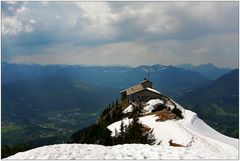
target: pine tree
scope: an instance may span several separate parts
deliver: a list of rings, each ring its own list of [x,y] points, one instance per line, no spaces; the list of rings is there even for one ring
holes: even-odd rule
[[[140,105],[136,105],[138,106],[133,106],[133,110],[130,114],[129,116],[130,118],[142,116],[141,115],[143,107]]]
[[[112,108],[116,107],[114,106],[115,104],[113,100],[111,107]]]
[[[116,100],[115,105],[115,107],[118,107],[119,103],[117,98]]]
[[[173,113],[177,116],[182,119],[183,118],[182,111],[179,109],[175,107],[172,109],[172,113]]]
[[[125,122],[121,121],[120,130],[120,135],[123,135],[125,131],[125,128],[124,123]]]
[[[120,133],[116,136],[114,144],[134,143],[151,144],[155,143],[156,140],[153,134],[153,130],[151,130],[148,132],[144,132],[144,126],[140,123],[139,118],[135,116],[132,121],[128,126],[124,126],[123,122],[121,122],[120,131]]]

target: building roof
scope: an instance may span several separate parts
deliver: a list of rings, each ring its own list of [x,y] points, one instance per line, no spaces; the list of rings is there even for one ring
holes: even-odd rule
[[[125,91],[126,91],[127,95],[131,95],[132,94],[140,91],[144,89],[144,88],[141,84],[137,84],[139,85],[136,85],[122,91],[121,92],[121,93]]]
[[[143,83],[146,82],[152,83],[152,82],[148,80],[143,80],[145,81],[140,82],[140,84],[133,86],[120,92],[121,93],[126,92],[127,95],[133,95],[131,94],[136,93],[140,91],[145,90],[145,89],[150,91],[153,92],[160,94],[161,94],[161,93],[153,89],[148,87],[146,89],[143,85]]]
[[[139,83],[141,84],[147,82],[151,83],[152,85],[152,82],[146,79],[145,81],[145,79],[141,82]]]

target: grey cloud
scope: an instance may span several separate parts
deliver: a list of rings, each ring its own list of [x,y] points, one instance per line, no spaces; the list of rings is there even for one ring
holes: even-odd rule
[[[3,56],[14,61],[26,60],[31,61],[48,62],[47,57],[53,57],[58,55],[59,59],[53,60],[57,63],[64,62],[67,53],[80,59],[66,60],[66,63],[85,63],[90,64],[99,63],[92,60],[95,55],[102,64],[119,64],[119,59],[124,64],[131,64],[133,65],[154,63],[169,64],[174,64],[186,62],[201,63],[208,61],[224,66],[237,66],[236,58],[238,54],[236,50],[237,46],[236,38],[235,34],[238,34],[238,2],[95,2],[94,4],[87,2],[52,2],[45,4],[38,2],[29,2],[25,4],[17,2],[16,7],[10,11],[6,5],[3,11],[3,17],[17,17],[25,26],[30,24],[31,20],[35,22],[32,26],[32,31],[24,32],[21,29],[15,36],[3,35]],[[23,6],[30,11],[26,14],[20,14],[16,11]],[[83,54],[82,48],[88,48],[90,55]],[[124,62],[127,57],[128,62]],[[221,60],[229,60],[225,62]],[[64,51],[61,46],[64,46]]]

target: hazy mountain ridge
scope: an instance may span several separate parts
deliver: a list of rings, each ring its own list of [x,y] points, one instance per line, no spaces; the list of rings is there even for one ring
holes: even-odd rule
[[[231,71],[233,69],[227,68],[223,68],[217,67],[211,63],[198,65],[199,66],[195,66],[189,63],[187,64],[180,64],[175,66],[178,67],[179,67],[187,70],[199,72],[200,73],[204,76],[210,79],[215,80],[222,76],[223,75]]]
[[[149,70],[150,80],[154,82],[155,88],[162,91],[167,94],[173,97],[181,95],[185,92],[196,88],[204,86],[212,82],[209,79],[204,77],[197,72],[189,71],[171,66],[156,65],[148,66],[140,66],[135,68],[129,67],[112,67],[114,66],[106,67],[94,66],[88,67],[76,65],[34,65],[14,64],[10,64],[5,62],[2,69],[3,77],[3,84],[20,80],[31,80],[47,76],[61,76],[66,78],[71,79],[79,80],[87,82],[100,86],[106,86],[114,88],[119,88],[124,89],[135,84],[140,80],[149,76],[147,73]]]
[[[205,87],[200,88],[192,91],[179,98],[178,101],[186,107],[198,113],[200,117],[202,117],[206,122],[219,131],[227,135],[235,137],[239,137],[239,128],[238,124],[239,116],[239,76],[239,70],[235,69],[219,78],[211,84]]]

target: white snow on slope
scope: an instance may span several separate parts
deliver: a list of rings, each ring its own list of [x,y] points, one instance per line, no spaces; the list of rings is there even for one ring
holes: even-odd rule
[[[147,87],[147,89],[151,91],[156,93],[161,94],[160,92],[154,89]]]
[[[210,138],[220,140],[223,142],[227,144],[229,144],[237,148],[239,148],[239,140],[234,138],[229,137],[222,134],[212,128],[208,125],[202,120],[198,118],[197,114],[189,110],[186,110],[180,105],[173,100],[170,101],[172,101],[175,103],[178,109],[181,109],[182,113],[183,111],[184,119],[179,121],[186,127],[184,128],[186,128],[193,131]]]
[[[238,157],[238,146],[237,148],[238,140],[236,139],[230,138],[223,135],[212,129],[208,129],[202,122],[197,116],[195,118],[189,119],[188,116],[185,119],[177,121],[171,120],[163,122],[156,122],[157,117],[152,115],[149,116],[141,117],[140,120],[142,123],[148,126],[153,129],[153,133],[157,139],[156,144],[161,142],[160,147],[169,147],[168,141],[172,139],[174,143],[181,144],[185,146],[191,146],[186,148],[198,156],[193,157],[192,153],[190,158],[187,159],[195,159],[199,157],[207,159],[207,158],[222,159],[226,158],[237,159]],[[108,127],[112,132],[112,136],[116,135],[115,134],[115,128],[119,133],[120,129],[121,120],[112,124]],[[125,125],[128,125],[133,119],[124,118],[123,121]],[[191,128],[196,126],[201,133],[196,132]],[[208,137],[208,130],[210,131],[213,137],[217,137],[213,140],[212,137]],[[185,112],[187,116],[192,112],[187,110]],[[191,122],[187,122],[192,119],[196,121]],[[224,137],[224,140],[221,138]]]
[[[145,116],[139,118],[142,123],[148,126],[152,129],[156,139],[156,144],[161,142],[160,146],[165,146],[163,147],[169,146],[168,141],[172,139],[174,143],[182,144],[182,145],[186,146],[188,145],[190,149],[195,149],[198,153],[199,156],[204,155],[207,153],[218,158],[224,158],[224,155],[230,158],[238,159],[238,139],[231,138],[224,135],[220,133],[213,129],[200,119],[198,118],[197,114],[191,111],[185,109],[181,106],[172,100],[176,105],[183,113],[184,118],[181,120],[169,120],[162,122],[158,122],[155,120],[159,117],[153,115]],[[115,131],[120,132],[120,127],[121,121],[119,121],[107,126],[112,132],[112,136],[115,136]],[[161,103],[161,100],[155,99],[149,101],[147,106],[143,107],[148,111],[148,113],[152,110],[154,105]],[[126,126],[133,120],[126,118],[122,120]],[[200,149],[204,150],[201,153]]]
[[[134,106],[130,105],[122,112],[125,114],[133,111],[133,107]]]
[[[197,114],[191,111],[187,110],[185,110],[185,117],[184,119],[179,121],[183,126],[192,132],[197,133],[204,136],[217,140],[221,141],[222,142],[233,146],[236,148],[238,148],[238,141],[240,140],[232,138],[224,135],[218,132],[205,123],[205,122],[198,118]]]
[[[163,101],[159,99],[153,99],[147,102],[145,107],[143,108],[146,114],[147,113],[151,113],[154,108],[154,106],[159,104],[163,104]],[[133,107],[134,106],[130,105],[122,112],[125,114],[133,111]]]
[[[149,113],[153,111],[151,110],[153,110],[155,105],[162,104],[163,104],[163,101],[159,99],[154,99],[150,100],[145,104],[148,105],[143,108],[146,113]]]
[[[164,146],[152,145],[154,146],[143,144],[128,144],[111,146],[107,146],[88,144],[60,144],[56,145],[44,146],[24,152],[21,152],[7,158],[6,159],[49,159],[79,159],[237,159],[237,156],[226,153],[216,153],[212,151],[205,150],[204,148],[199,148],[177,147]]]

